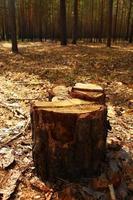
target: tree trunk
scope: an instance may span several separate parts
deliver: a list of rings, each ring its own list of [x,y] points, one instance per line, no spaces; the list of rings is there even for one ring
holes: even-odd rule
[[[4,11],[4,17],[5,15],[4,20],[5,34],[5,39],[8,41],[10,37],[9,34],[9,14],[7,12],[7,5],[5,0],[3,1]]]
[[[116,32],[117,24],[118,12],[119,4],[119,0],[117,0],[116,11],[114,22],[114,26],[113,37],[113,41],[115,41],[116,37]]]
[[[18,52],[17,41],[16,26],[16,14],[15,9],[16,11],[15,6],[15,0],[8,0],[9,8],[10,23],[11,36],[12,44],[12,51],[16,53]]]
[[[43,14],[42,16],[43,11],[42,6],[43,8],[42,1],[43,0],[40,0],[39,3],[39,39],[42,43],[42,20]]]
[[[120,21],[119,30],[119,40],[121,40],[122,27],[123,23],[124,10],[124,6],[122,4],[121,13]]]
[[[108,25],[108,34],[107,43],[107,47],[111,47],[112,31],[112,22],[113,8],[113,0],[109,0],[109,5],[108,3],[109,9],[108,13],[109,11]]]
[[[129,43],[132,43],[133,41],[133,17],[132,20],[131,27],[129,39]]]
[[[66,0],[60,0],[60,33],[61,41],[61,45],[67,45],[67,34],[66,19]]]
[[[4,36],[6,36],[5,31],[6,25],[5,21],[6,23],[6,8],[5,1],[1,1],[1,6],[3,6],[3,14],[1,14],[0,27],[1,31],[0,29],[1,35],[0,33],[1,37],[0,39],[5,40],[6,37]],[[1,9],[1,8],[0,7],[0,9]],[[1,11],[1,13],[2,13],[2,12]]]
[[[73,23],[73,39],[72,43],[75,44],[77,43],[78,33],[78,0],[74,0],[74,10]]]
[[[132,3],[133,1],[131,0],[130,1],[129,8],[127,20],[127,25],[126,38],[124,39],[128,40],[129,34],[130,20],[132,7]]]
[[[19,28],[20,36],[23,43],[25,36],[26,25],[25,22],[25,14],[24,1],[22,0],[20,0],[19,9],[19,22],[20,20],[19,26]]]
[[[108,125],[107,120],[107,109],[106,105],[98,102],[94,102],[86,101],[78,99],[67,99],[67,100],[55,102],[35,102],[31,107],[32,132],[33,142],[33,158],[36,169],[38,176],[40,176],[42,180],[52,180],[58,177],[66,179],[72,179],[84,177],[90,177],[94,175],[100,174],[101,170],[101,165],[105,158],[106,148],[106,142]],[[97,91],[102,92],[98,86]],[[65,93],[66,94],[65,88],[61,87]],[[58,93],[58,88],[56,88],[55,93]]]
[[[91,0],[91,29],[90,27],[91,31],[91,35],[90,42],[94,42],[93,41],[94,34],[93,36],[94,32],[94,0]]]
[[[99,42],[102,42],[103,30],[103,16],[104,8],[104,4],[103,0],[101,0],[100,4],[101,3],[100,17],[100,21],[99,34]]]

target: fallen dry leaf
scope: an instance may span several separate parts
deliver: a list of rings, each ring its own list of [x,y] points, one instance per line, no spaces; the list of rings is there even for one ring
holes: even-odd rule
[[[3,194],[3,199],[1,200],[8,200],[14,192],[16,187],[18,186],[17,183],[18,179],[19,180],[21,173],[20,171],[15,170],[11,170],[9,173],[7,179],[6,177],[6,181],[4,185],[3,183],[3,188],[1,190],[2,196]]]
[[[8,147],[2,147],[4,148],[0,149],[0,167],[4,169],[9,167],[15,160],[14,154],[14,150]]]

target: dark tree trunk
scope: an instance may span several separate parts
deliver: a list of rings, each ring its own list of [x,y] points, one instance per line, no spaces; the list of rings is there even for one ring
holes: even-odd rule
[[[52,14],[51,19],[51,38],[53,42],[55,39],[55,26],[54,13],[54,6],[52,1],[51,3],[51,10]]]
[[[73,39],[72,43],[75,44],[77,43],[78,33],[78,0],[74,0],[74,10],[73,23]]]
[[[122,27],[123,23],[124,10],[124,6],[122,6],[121,11],[122,9],[121,14],[120,20],[119,31],[119,40],[121,40]]]
[[[8,0],[9,8],[10,26],[11,33],[12,47],[12,51],[16,53],[18,52],[17,40],[16,27],[16,19],[15,4],[15,0]]]
[[[132,20],[131,27],[129,39],[129,43],[132,43],[133,41],[133,18]]]
[[[109,9],[108,13],[109,11],[108,23],[108,34],[107,43],[107,47],[111,47],[112,31],[112,22],[113,8],[113,0],[109,0],[109,5],[108,3]]]
[[[6,24],[6,6],[5,1],[2,1],[3,9],[3,15],[1,17],[1,39],[4,40],[7,38],[4,36],[6,36],[5,32]]]
[[[42,0],[40,0],[39,3],[39,39],[42,43],[42,8],[43,4],[42,6]]]
[[[67,45],[67,34],[66,19],[66,0],[60,0],[60,31],[61,45]]]
[[[20,36],[23,43],[24,40],[26,26],[25,23],[25,19],[24,15],[25,17],[24,6],[24,1],[22,0],[20,1],[20,5],[19,14],[20,12],[19,17],[20,24],[19,28]]]
[[[5,32],[4,19],[2,19],[1,26],[1,39],[4,40],[5,40]]]
[[[4,0],[3,4],[4,8],[4,13],[5,19],[4,20],[5,34],[5,39],[8,41],[10,39],[9,30],[9,15],[7,11],[7,8],[6,1]]]
[[[102,42],[103,28],[103,14],[104,4],[103,0],[99,3],[101,3],[100,18],[100,22],[99,33],[99,42]]]
[[[129,34],[130,20],[132,7],[132,3],[133,1],[131,0],[130,0],[129,9],[127,20],[127,25],[126,38],[124,39],[128,40]]]
[[[90,42],[94,42],[93,41],[94,27],[94,0],[91,0],[91,35]]]
[[[114,22],[114,26],[113,35],[113,39],[115,42],[116,36],[116,31],[117,25],[118,11],[119,4],[119,0],[117,0],[116,11]]]

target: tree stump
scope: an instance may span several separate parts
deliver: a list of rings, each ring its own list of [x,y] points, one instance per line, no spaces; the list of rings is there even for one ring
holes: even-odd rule
[[[84,177],[88,177],[99,174],[101,170],[101,164],[105,157],[106,149],[107,127],[107,109],[106,105],[98,104],[92,102],[76,99],[71,99],[57,102],[35,102],[31,107],[32,132],[33,140],[33,158],[37,174],[41,177],[42,180],[50,180],[54,179],[58,177],[66,179],[72,179]]]
[[[70,96],[74,98],[77,98],[89,101],[94,101],[101,104],[105,104],[105,94],[103,88],[101,86],[94,84],[87,84],[77,83],[77,85],[76,83],[74,87],[72,87],[72,88],[69,92]]]

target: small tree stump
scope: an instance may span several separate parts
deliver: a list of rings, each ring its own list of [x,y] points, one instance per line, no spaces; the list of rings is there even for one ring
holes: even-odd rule
[[[105,94],[103,88],[101,86],[94,84],[87,84],[77,83],[77,85],[76,83],[74,87],[72,87],[72,88],[69,92],[70,96],[74,98],[77,98],[89,101],[93,101],[98,103],[105,104]]]
[[[77,99],[71,99],[67,100],[58,102],[43,102],[45,103],[35,102],[31,107],[32,130],[33,138],[33,158],[35,165],[37,173],[41,178],[43,180],[50,180],[58,177],[70,179],[84,177],[89,177],[100,173],[101,169],[101,164],[105,157],[106,148],[107,126],[107,108],[105,105],[95,104],[94,103]]]

